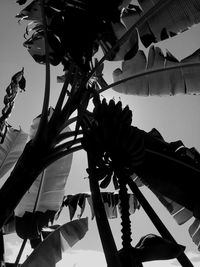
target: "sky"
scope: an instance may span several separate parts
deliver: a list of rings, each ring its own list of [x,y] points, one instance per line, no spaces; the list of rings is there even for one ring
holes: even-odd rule
[[[25,68],[25,75],[27,82],[26,92],[18,95],[13,112],[8,122],[14,127],[19,128],[19,125],[24,131],[28,132],[33,118],[40,114],[44,89],[44,66],[35,63],[29,54],[23,46],[24,39],[23,35],[26,26],[26,22],[18,24],[15,15],[21,10],[14,0],[0,0],[0,80],[1,84],[0,97],[0,110],[3,106],[3,98],[7,86],[10,82],[11,76],[23,67]],[[109,99],[121,100],[124,106],[128,104],[133,113],[133,125],[148,132],[154,127],[158,129],[167,141],[171,141],[182,140],[185,145],[189,147],[196,147],[200,152],[200,145],[199,141],[200,131],[200,122],[199,118],[200,110],[200,96],[149,97],[145,97],[127,96],[119,94],[110,89],[101,95]],[[84,214],[89,217],[89,230],[84,239],[75,245],[73,249],[63,255],[63,261],[59,262],[59,267],[65,266],[66,262],[71,266],[88,266],[92,265],[105,266],[105,261],[95,222],[91,220],[91,214],[88,207]],[[178,243],[185,245],[188,256],[194,263],[195,267],[200,263],[200,256],[187,231],[191,221],[182,226],[178,226],[165,209],[148,189],[143,188],[142,191],[151,204],[168,228]],[[187,56],[200,47],[200,26],[198,25],[180,35],[167,41],[157,44],[165,51],[166,48],[179,59]],[[87,164],[86,154],[83,150],[74,154],[72,168],[68,180],[66,190],[66,194],[72,194],[89,191],[88,183],[87,179],[83,179],[87,176],[86,170]],[[141,209],[131,216],[132,233],[133,245],[137,243],[142,236],[149,233],[157,233],[144,211]],[[13,234],[5,237],[7,258],[12,262],[15,258],[22,240]],[[56,76],[62,74],[62,67],[51,67],[51,95],[50,104],[54,106],[61,87],[56,81]],[[116,219],[110,221],[114,237],[119,250],[121,246],[120,239],[120,221]],[[108,83],[112,83],[112,72],[120,63],[106,63],[105,70],[105,79]],[[146,263],[144,266],[152,267],[161,266],[178,266],[176,261]],[[69,220],[68,210],[64,210],[59,221],[61,224]],[[29,253],[27,248],[25,255]]]

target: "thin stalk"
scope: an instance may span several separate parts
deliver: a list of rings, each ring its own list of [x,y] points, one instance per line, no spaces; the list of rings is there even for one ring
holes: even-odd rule
[[[130,29],[119,39],[116,43],[101,59],[96,65],[94,69],[87,75],[86,84],[92,76],[106,59],[113,53],[115,49],[124,44],[129,37],[133,30],[139,26],[142,23],[146,21],[148,21],[148,19],[162,8],[163,8],[169,4],[172,0],[161,0],[157,3],[149,10],[142,16],[141,16],[139,20],[134,23]]]
[[[67,75],[62,89],[58,100],[56,105],[54,113],[55,112],[60,111],[62,107],[64,99],[66,95],[68,86],[69,86],[72,74],[74,68],[74,64],[72,63],[70,66],[69,70]]]
[[[19,262],[23,252],[28,239],[26,238],[25,238],[22,243],[18,254],[16,260],[14,264],[14,267],[18,267]]]
[[[97,81],[99,85],[100,85],[102,89],[105,87],[109,86],[108,85],[104,78],[101,76],[102,77],[97,77]]]
[[[80,138],[78,138],[74,140],[74,139],[70,141],[69,141],[57,146],[53,149],[53,154],[59,152],[64,150],[62,149],[65,149],[69,147],[71,148],[73,145],[81,143],[82,139],[82,137]]]
[[[39,186],[35,202],[34,207],[32,213],[33,211],[33,215],[35,213],[37,208],[38,208],[38,204],[40,200],[41,195],[41,191],[43,186],[45,173],[45,170],[43,170],[42,175]]]
[[[35,137],[34,140],[38,140],[38,139],[44,131],[45,126],[46,127],[48,119],[48,112],[50,93],[50,64],[49,49],[47,33],[47,25],[44,8],[44,0],[40,0],[41,11],[42,17],[42,22],[44,30],[44,34],[45,50],[45,88],[43,104],[41,117],[37,132]]]
[[[61,131],[63,130],[68,126],[73,123],[77,121],[78,117],[79,116],[76,116],[72,118],[65,121],[59,129],[59,132],[63,132]]]
[[[76,68],[76,71],[74,75],[74,79],[71,90],[68,100],[65,104],[62,110],[62,112],[61,116],[67,118],[70,116],[73,111],[75,111],[76,108],[78,108],[78,104],[76,103],[77,99],[74,97],[77,97],[78,92],[76,92],[77,88],[75,87],[77,87],[78,75],[78,68]],[[81,82],[79,88],[79,94],[82,88]],[[72,110],[70,110],[71,106],[73,107]],[[74,105],[77,105],[75,108]]]
[[[78,151],[82,149],[83,149],[82,145],[80,145],[69,149],[70,150],[59,151],[55,151],[57,152],[50,154],[52,155],[48,157],[47,156],[45,160],[48,161],[49,165],[50,164],[59,159],[70,154]]]
[[[171,234],[160,219],[148,202],[143,195],[133,180],[130,179],[129,178],[127,183],[132,191],[135,195],[138,200],[148,216],[150,218],[154,225],[157,229],[161,236],[166,239],[173,242],[173,243],[177,243]],[[185,254],[186,253],[181,253],[177,258],[177,259],[181,265],[181,266],[186,267],[194,267],[193,265]]]
[[[91,194],[97,225],[102,244],[107,263],[108,267],[121,267],[121,266],[116,246],[110,227],[105,210],[101,197],[101,194],[99,188],[98,181],[94,175],[92,174],[94,170],[95,166],[94,167],[93,161],[89,155],[88,156],[88,164],[90,172],[89,179]]]
[[[72,131],[60,134],[61,135],[57,136],[56,141],[56,143],[58,143],[66,139],[67,138],[75,136],[75,134],[78,135],[83,134],[83,131],[81,130],[77,131],[79,132],[75,131]]]
[[[105,86],[104,88],[99,90],[99,93],[101,93],[106,90],[121,84],[130,80],[132,80],[138,78],[142,76],[147,76],[156,73],[163,72],[169,70],[180,69],[189,67],[193,67],[200,66],[200,62],[195,62],[191,63],[183,63],[172,66],[166,66],[162,68],[156,68],[154,69],[146,70],[143,72],[137,73],[133,75],[118,81],[110,84],[110,85]]]
[[[39,186],[36,198],[33,209],[32,213],[34,214],[35,213],[38,206],[39,200],[40,200],[41,192],[44,180],[45,170],[43,170],[42,175]],[[28,239],[29,238],[25,238],[23,241],[23,242],[21,246],[15,262],[15,267],[18,267],[19,262],[21,258],[23,252]]]
[[[4,255],[5,252],[4,247],[4,240],[2,230],[0,230],[0,266],[4,266],[5,262]]]
[[[74,66],[74,64],[71,64],[69,70],[69,71],[66,78],[63,86],[59,97],[55,107],[54,112],[49,122],[50,127],[51,129],[51,125],[54,125],[55,121],[57,121],[58,118],[60,114],[64,100],[66,95],[67,89],[69,85],[71,79],[72,73]]]

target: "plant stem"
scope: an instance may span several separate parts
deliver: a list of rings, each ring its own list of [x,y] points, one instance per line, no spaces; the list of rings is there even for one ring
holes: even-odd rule
[[[121,212],[121,222],[122,230],[121,228],[122,236],[122,243],[123,249],[127,251],[130,250],[131,250],[131,240],[132,242],[131,233],[131,224],[129,216],[130,216],[129,207],[129,198],[126,184],[123,179],[118,179],[120,180],[119,183],[120,184],[119,193]]]
[[[88,164],[90,172],[89,179],[91,194],[94,209],[96,221],[103,248],[107,263],[108,267],[121,267],[115,242],[112,234],[103,203],[101,198],[101,194],[99,189],[98,180],[92,174],[95,167],[93,163],[93,161],[89,155],[88,156]]]
[[[128,184],[130,188],[135,195],[138,200],[145,211],[163,238],[164,238],[175,243],[176,243],[176,241],[160,219],[148,202],[140,191],[136,184],[130,179],[128,179]],[[177,258],[177,259],[181,265],[181,266],[186,267],[194,267],[193,265],[185,254],[186,253],[181,253]]]
[[[24,239],[22,243],[18,254],[16,260],[14,264],[14,267],[18,267],[19,262],[21,257],[26,244],[28,239],[26,239],[28,238]]]
[[[54,132],[56,127],[55,127],[58,123],[59,122],[60,122],[59,118],[61,114],[62,107],[67,91],[67,89],[69,85],[71,78],[74,67],[74,66],[73,62],[70,66],[69,71],[67,75],[63,86],[55,108],[51,118],[50,117],[49,126],[49,130],[51,131],[53,130]]]
[[[66,142],[55,147],[53,151],[53,153],[56,153],[62,151],[66,148],[68,148],[69,151],[69,147],[72,147],[73,145],[81,143],[81,142],[83,138],[82,137],[80,138],[74,139]]]
[[[5,253],[4,248],[4,240],[2,230],[0,230],[0,266],[4,266],[5,262],[4,257],[4,251]]]
[[[49,49],[47,33],[47,26],[44,8],[44,0],[40,0],[41,11],[42,17],[42,22],[44,30],[44,34],[45,50],[45,70],[46,68],[45,75],[45,88],[43,104],[40,122],[34,140],[38,140],[44,132],[44,130],[47,124],[48,118],[48,111],[50,95],[50,64]]]
[[[62,133],[61,134],[57,136],[56,140],[56,144],[62,141],[63,141],[68,138],[73,137],[76,135],[80,135],[84,133],[83,132],[82,130],[78,130],[80,131],[75,132],[77,131],[73,131]]]

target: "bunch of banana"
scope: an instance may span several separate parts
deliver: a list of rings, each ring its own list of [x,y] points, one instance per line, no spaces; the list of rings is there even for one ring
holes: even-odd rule
[[[89,130],[84,133],[83,142],[83,146],[86,151],[91,154],[96,166],[96,176],[98,180],[102,180],[100,186],[104,188],[108,186],[112,178],[115,186],[118,187],[118,181],[119,177],[130,176],[134,171],[135,167],[139,165],[143,162],[144,152],[143,135],[141,131],[131,125],[132,121],[132,113],[128,106],[122,109],[122,104],[120,100],[117,104],[112,99],[108,104],[104,98],[102,101],[95,101],[95,106],[93,112],[94,119]]]

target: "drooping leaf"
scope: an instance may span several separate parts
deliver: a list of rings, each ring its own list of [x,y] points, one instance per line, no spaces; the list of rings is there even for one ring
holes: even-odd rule
[[[80,240],[83,238],[88,230],[88,218],[84,218],[79,220],[75,220],[65,224],[59,227],[53,232],[47,236],[44,240],[31,254],[25,261],[21,266],[24,267],[55,267],[57,262],[59,262],[62,258],[62,254],[67,248],[72,247]]]
[[[77,194],[73,196],[72,195],[68,195],[67,199],[65,201],[65,205],[68,206],[69,210],[70,218],[70,220],[72,220],[74,216],[77,209],[78,202],[79,200],[80,194]]]
[[[158,198],[160,201],[167,209],[173,217],[178,224],[181,225],[183,224],[193,217],[193,213],[192,212],[181,205],[164,196],[163,196],[158,193],[154,191],[154,193]]]
[[[200,4],[198,0],[175,0],[177,1],[167,0],[169,1],[163,0],[152,1],[144,0],[138,0],[139,6],[135,5],[130,8],[125,9],[122,14],[122,21],[129,30],[135,24],[139,33],[142,43],[147,47],[153,42],[155,43],[174,36],[175,35],[186,30],[190,27],[200,22]]]
[[[0,178],[2,178],[14,165],[20,156],[23,151],[24,148],[28,137],[28,134],[27,134],[20,129],[18,130],[11,127],[8,127],[8,128],[4,141],[0,146]]]
[[[197,246],[199,251],[200,251],[200,221],[199,219],[195,219],[189,228],[189,233],[193,241]]]
[[[81,193],[73,195],[68,195],[64,201],[64,205],[69,208],[70,219],[72,220],[76,213],[79,205],[80,211],[77,216],[80,217],[83,215],[85,208],[85,202],[87,198],[87,200],[89,204],[92,216],[92,220],[94,216],[92,200],[91,195],[88,193]],[[104,204],[105,210],[108,218],[111,219],[117,218],[118,216],[117,207],[120,213],[120,205],[118,193],[114,192],[103,192],[101,194],[102,196],[102,200]],[[135,213],[136,209],[140,209],[140,205],[136,198],[135,198],[133,194],[129,194],[129,203],[130,207],[129,210],[130,214],[131,214]],[[83,204],[80,203],[81,200]]]
[[[38,31],[34,32],[32,36],[26,41],[24,42],[24,46],[28,48],[28,51],[37,63],[44,64],[46,60],[45,53],[45,52],[44,32],[40,30]],[[48,38],[50,58],[50,63],[55,66],[59,64],[61,61],[64,54],[64,51],[62,46],[61,43],[57,37],[50,32],[48,34]]]
[[[19,88],[21,91],[25,91],[26,81],[23,75],[24,73],[24,68],[22,68],[22,70],[13,75],[10,83],[6,89],[6,94],[4,97],[4,105],[5,105],[1,112],[2,114],[0,118],[0,139],[1,137],[0,143],[3,143],[4,141],[5,136],[7,132],[7,128],[8,126],[7,122],[8,118],[10,115],[14,106],[14,102],[17,95],[19,91]]]
[[[151,46],[149,51],[148,60],[142,50],[138,51],[135,57],[129,60],[123,61],[122,65],[122,69],[117,69],[113,72],[113,76],[114,82],[122,81],[121,82],[119,85],[112,87],[115,91],[126,94],[139,95],[143,96],[156,95],[162,96],[163,95],[188,94],[199,94],[200,82],[199,72],[200,68],[200,51],[199,49],[190,56],[183,59],[184,60],[179,61],[167,51],[166,56],[162,53],[161,49],[157,47]],[[123,81],[125,78],[128,81]]]
[[[158,236],[153,234],[149,234],[145,236],[141,238],[141,239],[136,246],[136,250],[137,256],[140,260],[142,262],[158,260],[166,260],[176,258],[185,250],[185,247],[181,245],[177,244]]]
[[[138,243],[135,247],[131,247],[129,251],[123,248],[118,251],[118,254],[122,263],[126,265],[125,266],[131,262],[131,266],[138,267],[143,267],[142,263],[145,262],[149,261],[166,260],[176,258],[185,250],[185,247],[181,245],[172,242],[159,236],[153,234],[149,234],[147,235],[142,237]]]

